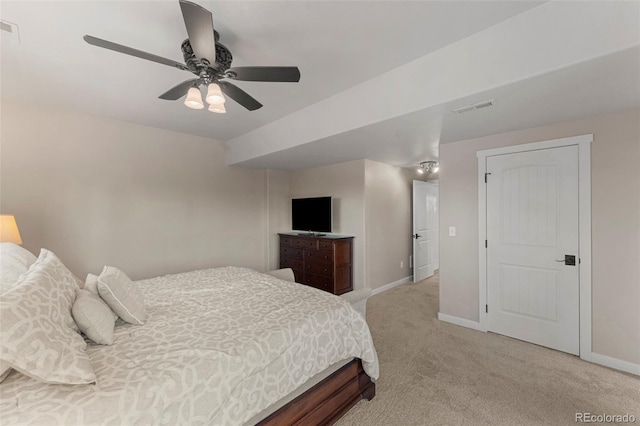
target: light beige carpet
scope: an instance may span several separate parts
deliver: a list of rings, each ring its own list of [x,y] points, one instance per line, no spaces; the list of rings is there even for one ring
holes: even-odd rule
[[[636,418],[635,424],[640,424],[640,378],[589,363],[570,355],[499,335],[475,331],[438,320],[438,276],[419,283],[403,285],[368,299],[367,316],[379,357],[381,376],[377,383],[377,396],[371,401],[361,401],[338,422],[339,426],[362,425],[575,425],[575,413],[612,414],[632,413]]]

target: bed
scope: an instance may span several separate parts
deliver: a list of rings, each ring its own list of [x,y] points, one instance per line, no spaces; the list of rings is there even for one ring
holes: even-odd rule
[[[347,301],[328,293],[241,267],[223,267],[189,272],[133,282],[143,295],[147,317],[144,325],[133,325],[117,319],[112,346],[87,343],[86,351],[97,380],[95,384],[72,385],[44,383],[13,370],[0,385],[0,409],[2,424],[171,424],[208,425],[287,424],[301,421],[308,424],[331,423],[363,397],[369,399],[375,394],[374,380],[378,378],[378,360],[366,321]]]

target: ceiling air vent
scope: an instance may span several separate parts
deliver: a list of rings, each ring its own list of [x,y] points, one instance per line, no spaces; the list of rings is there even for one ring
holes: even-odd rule
[[[473,104],[460,107],[452,110],[454,112],[459,114],[476,110],[493,106],[496,100],[492,99],[490,100],[484,101]]]
[[[3,40],[18,43],[20,43],[18,27],[17,24],[12,23],[7,21],[0,20],[0,35]]]

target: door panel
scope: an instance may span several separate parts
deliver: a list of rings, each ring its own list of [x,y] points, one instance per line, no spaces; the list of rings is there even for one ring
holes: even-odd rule
[[[437,200],[438,192],[438,188],[436,184],[418,181],[414,181],[413,186],[413,223],[414,245],[414,282],[420,281],[434,275],[437,263],[438,241],[438,205]]]
[[[574,354],[579,354],[579,284],[578,267],[559,262],[566,254],[578,257],[578,146],[563,147],[487,157],[487,236],[488,240],[487,267],[488,330]]]

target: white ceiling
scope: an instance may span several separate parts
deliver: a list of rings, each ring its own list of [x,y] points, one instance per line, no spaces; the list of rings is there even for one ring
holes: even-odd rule
[[[228,163],[251,168],[299,169],[365,158],[401,166],[438,158],[438,144],[640,107],[640,6],[639,2],[403,1],[196,1],[213,12],[215,27],[234,56],[233,65],[298,65],[302,76],[299,84],[242,82],[236,83],[264,104],[264,108],[250,113],[230,100],[225,115],[190,110],[181,103],[159,100],[157,96],[192,75],[186,72],[91,46],[81,39],[88,34],[182,62],[179,44],[187,37],[177,0],[165,1],[88,1],[0,2],[0,19],[19,24],[21,44],[1,39],[0,85],[2,98],[48,105],[226,141]],[[495,107],[459,115],[451,112],[454,107],[495,98]],[[372,105],[371,90],[377,86],[388,104]]]
[[[246,161],[238,164],[247,167],[293,170],[332,164],[364,158],[398,166],[416,165],[421,161],[438,159],[438,145],[463,140],[564,121],[568,121],[603,113],[621,111],[640,107],[640,47],[635,47],[553,72],[408,114]],[[495,98],[495,106],[461,114],[451,111],[455,108]]]
[[[162,101],[157,96],[192,75],[186,72],[88,45],[81,38],[87,34],[132,47],[182,62],[180,43],[187,37],[177,1],[1,1],[0,19],[19,24],[20,45],[2,40],[1,82],[2,97],[75,110],[225,141],[241,135],[447,45],[537,6],[542,2],[470,1],[466,2],[392,1],[196,1],[213,12],[215,27],[221,35],[221,40],[232,52],[235,66],[260,65],[298,65],[303,78],[299,84],[242,82],[237,84],[265,105],[261,110],[249,112],[233,102],[227,103],[228,113],[224,115],[188,110],[181,102]]]

